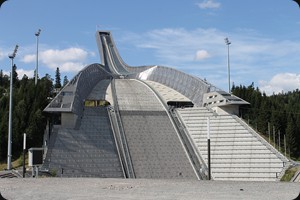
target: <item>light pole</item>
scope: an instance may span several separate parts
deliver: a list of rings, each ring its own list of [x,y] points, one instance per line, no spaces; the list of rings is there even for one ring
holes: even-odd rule
[[[207,145],[208,159],[207,157],[208,161],[208,180],[211,180],[211,154],[210,139],[210,119],[211,118],[207,117]]]
[[[36,39],[36,63],[35,78],[35,85],[37,85],[38,73],[38,48],[39,40],[39,36],[41,32],[41,29],[37,29],[39,30],[35,33]]]
[[[23,138],[23,178],[25,178],[26,169],[25,166],[25,161],[26,147],[26,133],[24,133]]]
[[[17,52],[18,46],[19,45],[16,45],[14,51],[11,55],[7,56],[11,59],[11,65],[10,82],[10,93],[9,110],[9,117],[8,134],[8,145],[7,168],[9,170],[11,170],[11,163],[12,151],[11,153],[12,147],[12,102],[13,84],[13,60],[15,57]]]
[[[228,38],[225,38],[225,42],[228,48],[228,56],[227,60],[228,72],[228,81],[229,91],[228,89],[229,94],[231,94],[230,79],[230,61],[229,50],[229,46],[231,43]]]

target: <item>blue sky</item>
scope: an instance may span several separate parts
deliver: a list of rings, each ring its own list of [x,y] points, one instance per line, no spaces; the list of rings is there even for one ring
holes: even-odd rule
[[[62,79],[66,74],[70,80],[80,69],[89,64],[101,62],[95,39],[96,30],[107,30],[111,31],[120,54],[126,63],[133,66],[146,65],[160,65],[172,67],[201,78],[227,91],[228,86],[227,71],[227,48],[223,38],[228,37],[231,42],[230,51],[231,80],[236,85],[249,85],[253,83],[268,94],[293,90],[300,87],[300,9],[296,3],[291,0],[167,0],[87,0],[83,1],[65,0],[9,0],[3,4],[0,10],[0,68],[7,74],[10,70],[10,60],[7,55],[12,53],[16,44],[20,45],[14,61],[18,68],[19,79],[25,74],[32,78],[35,67],[36,39],[34,34],[38,29],[42,29],[39,39],[39,76],[43,77],[47,73],[54,77],[56,67],[60,68]]]

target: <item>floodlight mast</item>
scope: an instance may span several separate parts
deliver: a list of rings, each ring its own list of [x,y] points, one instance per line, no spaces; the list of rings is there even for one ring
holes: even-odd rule
[[[41,29],[37,29],[39,30],[35,33],[36,39],[36,62],[35,77],[35,85],[37,85],[38,73],[38,51],[39,47],[38,49],[39,45],[38,47],[39,43],[39,36],[41,32]]]
[[[231,43],[227,37],[223,40],[225,40],[225,43],[228,47],[228,52],[227,57],[228,55],[227,60],[228,74],[228,88],[229,86],[228,91],[230,95],[231,93],[230,78],[230,61],[229,50],[229,46]]]
[[[13,68],[14,64],[13,61],[16,55],[18,47],[20,46],[16,45],[13,53],[8,56],[11,60],[11,65],[10,82],[10,93],[9,110],[9,117],[8,134],[8,146],[7,163],[7,169],[10,170],[11,170],[12,166],[11,164],[12,152],[11,153],[12,147],[12,101],[13,83]]]

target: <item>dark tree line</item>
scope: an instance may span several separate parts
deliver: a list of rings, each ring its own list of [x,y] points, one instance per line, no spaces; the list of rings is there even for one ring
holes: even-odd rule
[[[259,131],[259,132],[269,138],[269,131],[272,135],[270,140],[273,140],[273,132],[276,135],[275,140],[277,147],[280,140],[280,149],[284,151],[284,137],[286,141],[287,152],[290,156],[295,159],[300,160],[300,92],[299,88],[294,91],[281,94],[275,94],[268,96],[257,88],[255,88],[253,83],[248,87],[240,85],[240,86],[232,86],[232,93],[237,96],[249,102],[251,104],[248,106],[242,107],[240,111],[241,117],[249,121],[250,125]]]
[[[39,79],[36,86],[34,78],[28,78],[25,74],[20,80],[16,71],[16,66],[13,67],[13,98],[12,121],[12,150],[13,158],[17,158],[21,154],[23,146],[23,133],[27,133],[27,148],[36,147],[41,147],[43,139],[44,131],[46,126],[47,120],[45,113],[43,113],[43,109],[47,106],[50,100],[49,97],[53,97],[52,91],[54,87],[53,80],[49,74],[47,74],[43,77]],[[10,77],[3,74],[2,69],[0,72],[0,161],[6,159],[7,155],[9,108]],[[60,82],[60,72],[57,77]],[[57,70],[59,72],[58,67]]]

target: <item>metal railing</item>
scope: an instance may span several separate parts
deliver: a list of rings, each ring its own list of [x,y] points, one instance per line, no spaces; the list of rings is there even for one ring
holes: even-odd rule
[[[239,116],[232,115],[233,118],[237,121],[247,130],[261,142],[271,151],[275,154],[284,162],[289,162],[289,160],[275,148],[269,143],[259,134],[250,126],[243,120],[238,117]]]
[[[172,116],[177,127],[182,137],[182,138],[185,142],[185,144],[188,144],[187,147],[189,150],[190,155],[195,163],[194,165],[199,169],[199,176],[204,180],[208,180],[208,169],[207,165],[204,160],[199,150],[193,141],[188,132],[188,131],[184,125],[183,126],[182,120],[179,116],[177,111],[175,110],[170,110],[171,116]]]
[[[120,139],[121,138],[120,133],[119,126],[118,128],[117,121],[113,107],[108,107],[107,110],[111,126],[113,135],[115,142],[117,150],[117,151],[119,158],[123,173],[125,178],[128,177],[127,172],[126,170],[125,172],[125,166],[127,166],[127,162],[125,158],[124,148],[123,144]]]
[[[155,95],[159,100],[164,107],[175,129],[179,136],[184,148],[185,149],[194,168],[197,175],[198,179],[207,179],[205,172],[207,168],[205,163],[202,159],[196,152],[197,150],[194,148],[193,143],[188,137],[186,132],[184,132],[184,130],[181,125],[180,127],[180,122],[178,121],[178,117],[169,109],[167,104],[165,103],[160,95],[152,86],[148,84],[144,81],[138,80],[139,81],[146,85]]]
[[[125,133],[122,121],[119,110],[118,101],[116,96],[115,79],[112,79],[111,84],[112,95],[114,104],[114,110],[116,125],[117,131],[118,129],[118,134],[116,134],[118,142],[119,148],[122,152],[122,161],[125,165],[125,171],[127,175],[128,178],[135,178],[135,175],[133,165],[131,160],[131,156],[129,150]]]
[[[280,180],[282,176],[283,176],[285,172],[289,167],[289,166],[291,163],[291,161],[282,154],[274,147],[268,142],[259,134],[249,125],[243,120],[237,116],[233,115],[231,116],[238,122],[247,130],[254,136],[264,145],[273,153],[282,161],[283,165],[282,171],[278,174],[276,175],[278,180]]]

